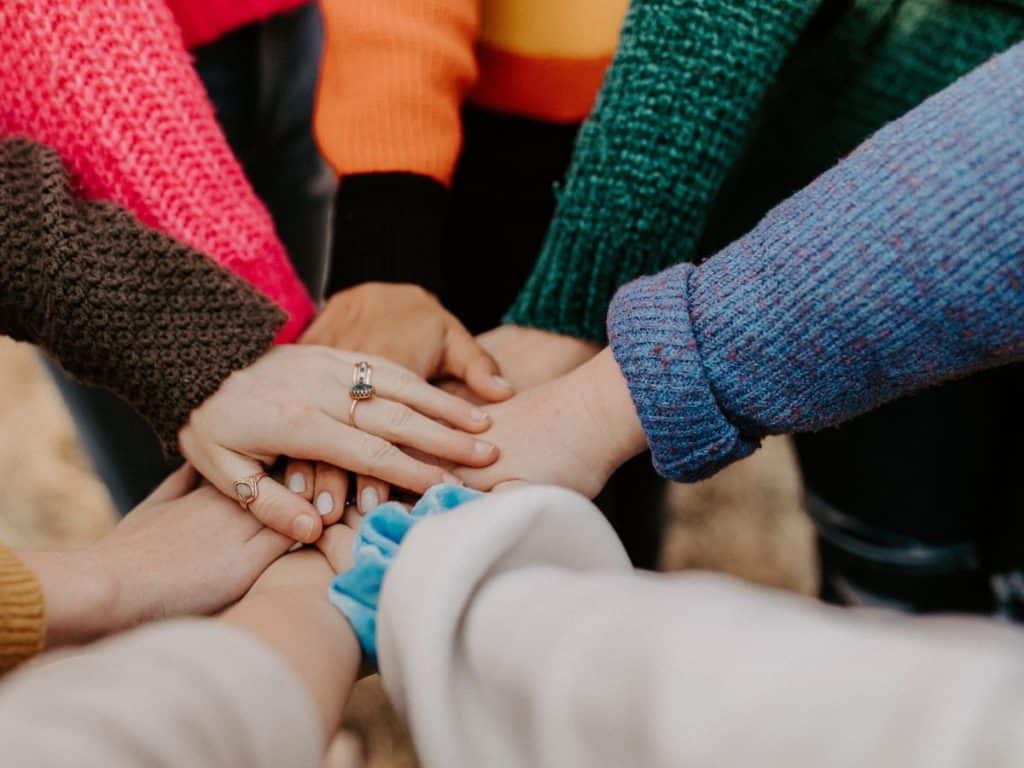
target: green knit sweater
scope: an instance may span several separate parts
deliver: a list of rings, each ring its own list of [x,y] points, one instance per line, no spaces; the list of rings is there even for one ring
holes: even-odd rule
[[[604,342],[606,309],[619,285],[696,256],[707,246],[738,235],[778,201],[828,167],[863,138],[990,57],[1024,38],[1024,0],[634,0],[623,28],[620,47],[592,115],[582,128],[556,213],[535,268],[505,321]],[[711,220],[718,237],[707,235]]]

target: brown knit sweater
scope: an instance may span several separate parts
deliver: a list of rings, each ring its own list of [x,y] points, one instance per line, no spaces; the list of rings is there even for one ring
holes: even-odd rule
[[[0,676],[21,662],[42,651],[45,637],[44,604],[41,589],[37,579],[11,551],[0,545]]]
[[[70,374],[87,383],[108,388],[139,411],[156,430],[169,454],[176,453],[177,433],[191,411],[208,398],[231,372],[249,365],[271,345],[273,338],[286,319],[284,313],[246,283],[175,240],[145,228],[127,212],[110,203],[78,200],[60,158],[52,150],[21,140],[0,142],[0,333],[41,346]]]

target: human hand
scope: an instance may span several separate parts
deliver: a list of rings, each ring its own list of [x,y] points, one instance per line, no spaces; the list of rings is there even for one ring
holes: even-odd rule
[[[487,350],[500,367],[503,375],[512,385],[517,392],[559,377],[582,365],[601,351],[601,345],[587,340],[534,328],[509,324],[504,324],[482,334],[477,337],[480,346]]]
[[[436,297],[419,286],[409,284],[363,283],[333,295],[302,337],[302,342],[372,354],[399,364],[426,380],[448,377],[462,381],[472,393],[484,401],[495,402],[507,399],[514,392],[501,377],[496,363],[469,333],[458,319],[444,308]]]
[[[196,473],[187,465],[170,476],[143,502],[124,518],[109,535],[87,549],[63,553],[27,553],[25,559],[42,582],[47,608],[47,636],[49,645],[88,641],[150,620],[190,614],[209,614],[241,598],[265,568],[291,546],[291,540],[267,528],[209,485],[195,490]]]
[[[464,387],[465,399],[475,402],[496,402],[509,398],[514,391],[499,374],[499,367],[470,334],[456,317],[446,310],[436,297],[416,284],[362,283],[333,295],[303,337],[302,342],[369,353],[401,365],[425,379],[449,378]],[[290,488],[315,502],[320,496],[319,486],[330,486],[348,491],[348,477],[327,463],[292,462],[286,473]],[[381,479],[361,473],[356,479],[357,510],[364,515],[390,497],[390,485]]]
[[[348,694],[359,672],[362,655],[357,638],[346,618],[328,601],[328,587],[336,573],[351,566],[355,532],[346,526],[337,524],[326,528],[317,549],[306,548],[284,556],[267,569],[241,601],[224,614],[223,620],[256,636],[286,661],[306,687],[320,714],[324,735],[336,733]]]
[[[519,393],[508,402],[487,407],[495,425],[486,434],[501,450],[501,459],[485,469],[460,468],[453,471],[469,486],[483,490],[499,489],[502,485],[519,482],[554,484],[574,489],[592,499],[598,494],[614,470],[627,460],[646,448],[646,439],[631,399],[628,387],[610,351],[606,350],[565,376]]]
[[[216,393],[194,412],[179,434],[180,449],[188,461],[226,496],[236,499],[235,483],[263,471],[281,455],[323,462],[339,469],[319,475],[302,496],[287,490],[269,476],[262,479],[249,509],[262,523],[301,542],[314,542],[320,535],[323,524],[335,522],[342,514],[347,488],[346,470],[369,475],[418,493],[449,478],[441,468],[411,457],[395,446],[404,445],[466,465],[483,466],[497,458],[497,448],[470,435],[488,428],[489,418],[481,410],[426,383],[405,369],[376,357],[309,345],[276,347],[252,365],[231,375]],[[357,427],[349,423],[351,377],[355,364],[364,359],[373,365],[373,382],[377,396],[361,402],[356,412]],[[318,511],[310,501],[326,494],[333,502]]]

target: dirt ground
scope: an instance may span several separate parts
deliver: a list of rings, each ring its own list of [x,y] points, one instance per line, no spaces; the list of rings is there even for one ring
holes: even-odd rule
[[[708,481],[690,486],[674,485],[669,492],[667,524],[660,566],[664,570],[699,568],[722,571],[750,580],[803,593],[812,593],[817,580],[811,531],[800,504],[801,484],[789,441],[778,439],[767,442],[764,449]],[[114,523],[110,502],[77,444],[66,412],[31,348],[0,338],[0,487],[6,489],[0,511],[0,540],[17,548],[65,548],[82,546],[102,536]],[[367,748],[370,768],[409,768],[417,763],[395,715],[386,702],[376,677],[362,682],[351,705],[348,726],[362,737]]]

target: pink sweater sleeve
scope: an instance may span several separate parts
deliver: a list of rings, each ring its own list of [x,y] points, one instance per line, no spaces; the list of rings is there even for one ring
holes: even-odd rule
[[[0,18],[0,136],[25,136],[58,151],[87,198],[112,200],[134,213],[142,222],[187,243],[252,284],[288,312],[289,319],[277,341],[293,340],[312,316],[313,304],[292,268],[269,215],[249,185],[220,128],[182,41],[180,31],[163,0],[5,0]]]

